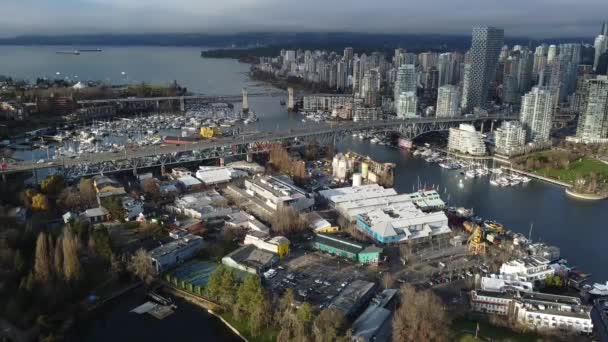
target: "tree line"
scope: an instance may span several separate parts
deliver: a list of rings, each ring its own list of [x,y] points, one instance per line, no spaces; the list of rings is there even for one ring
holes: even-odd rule
[[[265,328],[278,330],[277,341],[323,342],[328,341],[349,341],[345,336],[346,319],[342,313],[334,309],[324,309],[318,312],[308,302],[297,305],[294,294],[292,289],[287,289],[280,298],[274,298],[267,294],[262,285],[260,278],[256,275],[247,275],[241,283],[238,279],[234,271],[227,267],[220,265],[210,277],[204,295],[220,304],[226,312],[231,313],[235,318],[246,322],[251,336],[259,336]]]

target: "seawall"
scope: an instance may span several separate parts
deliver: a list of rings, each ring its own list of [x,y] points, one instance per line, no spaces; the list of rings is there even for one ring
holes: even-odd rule
[[[579,193],[569,188],[568,187],[565,191],[567,195],[571,197],[576,199],[592,201],[603,200],[608,199],[608,194],[601,195],[599,194],[591,194]]]
[[[178,289],[172,286],[166,285],[162,290],[173,295],[181,298],[206,310],[210,314],[218,318],[229,328],[244,341],[248,342],[247,338],[246,338],[234,327],[222,317],[213,311],[219,311],[222,307],[218,304],[201,297],[180,289]]]

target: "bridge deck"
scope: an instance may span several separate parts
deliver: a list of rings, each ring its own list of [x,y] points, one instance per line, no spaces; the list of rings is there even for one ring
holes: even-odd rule
[[[236,144],[249,144],[284,141],[292,139],[316,137],[331,134],[338,134],[355,131],[376,130],[384,130],[399,131],[401,127],[437,123],[467,123],[490,120],[512,120],[517,118],[510,116],[486,116],[488,117],[430,118],[424,118],[382,121],[327,123],[312,124],[305,128],[295,129],[278,132],[261,132],[249,135],[243,135],[236,137],[222,137],[212,140],[204,140],[189,144],[179,145],[161,145],[145,146],[132,149],[127,149],[121,152],[108,152],[83,154],[75,158],[64,158],[38,163],[34,161],[22,161],[8,165],[7,169],[0,171],[0,173],[15,173],[55,167],[66,167],[107,162],[118,160],[126,160],[172,154],[191,151],[200,151],[225,147],[230,147]]]
[[[121,98],[102,99],[90,100],[80,100],[76,102],[81,105],[88,104],[113,103],[138,102],[145,102],[177,100],[202,100],[219,101],[224,100],[237,101],[242,98],[242,95],[186,95],[184,96],[149,97]],[[285,95],[287,94],[284,92],[272,91],[274,92],[254,93],[249,93],[248,97],[272,96]]]

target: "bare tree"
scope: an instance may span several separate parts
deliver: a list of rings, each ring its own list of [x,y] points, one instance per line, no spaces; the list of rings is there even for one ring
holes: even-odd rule
[[[53,263],[54,261],[54,271],[57,276],[57,277],[61,277],[63,273],[63,244],[62,239],[63,238],[59,237],[56,242],[55,245]]]
[[[127,269],[146,284],[149,284],[154,280],[155,270],[152,264],[152,259],[150,253],[141,248],[136,251],[135,255],[132,256]]]
[[[152,178],[147,178],[149,179],[145,179],[142,183],[142,189],[146,194],[150,196],[152,200],[157,201],[160,197],[160,187],[156,179]]]
[[[78,208],[82,205],[82,199],[80,193],[73,187],[69,187],[62,190],[58,197],[57,202],[63,209],[68,210],[72,210]]]
[[[277,210],[276,214],[273,218],[272,223],[272,228],[276,233],[284,235],[290,235],[307,229],[306,221],[304,220],[296,210],[290,207],[282,207]]]
[[[434,293],[429,290],[418,292],[413,286],[406,284],[400,289],[400,298],[401,304],[396,311],[393,320],[393,340],[406,342],[423,341],[429,341],[431,342],[448,340],[448,329],[444,328],[449,325],[449,318],[446,313],[440,300]]]
[[[312,329],[315,342],[332,342],[338,339],[340,330],[344,326],[346,319],[343,313],[335,309],[326,308],[322,310],[314,321]]]
[[[389,272],[385,272],[382,277],[382,285],[384,289],[386,289],[393,288],[395,285],[395,277]]]
[[[47,236],[46,232],[41,232],[38,236],[36,244],[34,270],[35,279],[44,285],[48,284],[51,278],[51,259]]]
[[[86,206],[91,206],[95,204],[96,202],[96,192],[94,187],[93,180],[91,179],[82,178],[79,183],[78,187],[82,200],[88,205]]]
[[[82,275],[82,271],[80,262],[78,254],[78,242],[76,236],[72,232],[70,228],[66,226],[63,231],[62,245],[63,247],[63,266],[64,276],[66,281],[71,282],[76,281],[80,279]]]

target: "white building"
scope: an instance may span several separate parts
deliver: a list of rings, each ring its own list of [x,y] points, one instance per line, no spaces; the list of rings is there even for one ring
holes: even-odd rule
[[[205,192],[194,193],[180,197],[175,199],[174,203],[165,207],[167,211],[176,214],[182,215],[193,218],[203,220],[207,220],[214,219],[226,216],[232,212],[232,208],[225,207],[226,199],[217,192],[213,190]]]
[[[282,207],[291,207],[298,211],[302,211],[308,209],[314,205],[314,199],[313,195],[296,186],[290,181],[278,177],[270,176],[261,176],[245,180],[245,184],[246,192],[251,196],[256,197],[264,201],[267,206],[273,210],[277,210]]]
[[[457,86],[446,84],[447,85],[440,86],[438,90],[438,95],[436,109],[436,117],[455,117],[460,115],[460,99],[461,95]]]
[[[314,95],[303,96],[303,111],[308,112],[324,111],[329,112],[335,109],[343,108],[349,106],[353,104],[353,95],[329,94],[314,94]]]
[[[481,156],[486,154],[486,147],[481,133],[476,131],[474,126],[467,124],[460,124],[458,128],[449,128],[448,149],[451,151],[468,154],[476,156]]]
[[[151,261],[157,273],[161,273],[191,258],[203,248],[203,239],[199,236],[188,234],[187,235],[156,248],[151,251]]]
[[[245,177],[248,175],[247,172],[236,170],[230,167],[203,166],[199,166],[199,170],[197,170],[196,174],[196,178],[200,180],[204,185],[213,185],[225,183],[230,182],[232,179]]]
[[[250,215],[243,211],[238,211],[227,215],[227,221],[225,222],[225,226],[231,228],[240,228],[245,229],[249,231],[253,231],[262,233],[269,236],[270,231],[269,227],[268,227],[254,217],[255,216]]]
[[[420,242],[440,235],[449,234],[451,230],[448,225],[448,217],[442,212],[438,212],[426,213],[417,208],[412,202],[405,202],[398,205],[392,205],[377,209],[358,215],[357,220],[357,228],[381,244],[388,244],[406,242]]]
[[[532,293],[520,293],[519,299],[515,301],[515,312],[516,320],[520,323],[538,330],[567,330],[578,333],[585,334],[591,334],[593,330],[593,322],[591,316],[590,308],[583,305],[579,298],[534,292]]]
[[[438,59],[437,65],[438,75],[438,84],[440,87],[444,85],[454,84],[455,69],[457,65],[454,60],[453,53],[447,52],[449,53],[445,53],[439,54]]]
[[[540,87],[534,87],[532,90],[522,97],[520,120],[526,131],[527,141],[549,141],[553,117],[555,98],[555,93],[548,88]]]
[[[497,153],[509,156],[522,152],[525,145],[526,133],[521,123],[517,121],[504,121],[500,128],[496,129],[495,133],[495,139],[496,151]]]
[[[471,309],[475,311],[480,312],[504,316],[508,315],[513,302],[513,298],[512,294],[508,293],[489,291],[480,289],[471,291],[470,299]]]
[[[501,265],[500,274],[507,277],[521,281],[537,284],[543,284],[547,276],[554,276],[554,269],[550,267],[550,261],[544,257],[536,256],[528,256],[520,259],[510,261]]]
[[[594,47],[595,51],[593,69],[596,70],[601,56],[603,54],[608,50],[608,36],[603,34],[600,34],[595,38],[594,43]]]
[[[417,78],[416,69],[414,64],[407,64],[399,66],[397,73],[394,88],[394,97],[396,103],[403,92],[412,92],[415,94],[417,90]]]
[[[259,249],[265,250],[276,254],[281,257],[287,255],[289,252],[289,247],[290,243],[288,239],[282,236],[269,237],[268,235],[260,232],[250,232],[245,236],[244,243],[245,245],[250,244],[254,245]]]
[[[408,194],[399,194],[392,188],[385,188],[376,184],[368,184],[359,186],[339,188],[319,191],[319,195],[323,198],[344,217],[353,222],[357,219],[357,216],[377,209],[394,206],[399,206],[405,203],[412,203],[418,208],[426,211],[436,209],[442,209],[445,205],[436,191],[432,190],[428,191],[424,191]]]
[[[417,97],[415,92],[403,92],[398,96],[397,106],[397,110],[396,110],[398,118],[413,118],[417,116]]]
[[[608,142],[608,76],[597,76],[596,78],[585,81],[587,90],[586,103],[585,107],[580,115],[577,130],[577,138],[586,143],[603,143]]]
[[[267,269],[277,262],[279,258],[277,254],[264,250],[258,248],[251,244],[247,244],[232,252],[222,258],[222,264],[245,272],[261,275],[263,271]]]

